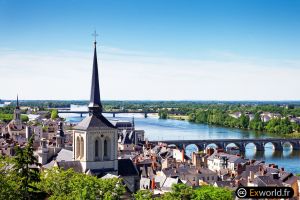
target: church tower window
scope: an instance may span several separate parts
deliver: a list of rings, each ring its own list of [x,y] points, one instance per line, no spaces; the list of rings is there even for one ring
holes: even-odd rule
[[[76,158],[79,158],[80,154],[80,141],[78,136],[77,135],[76,142]]]
[[[98,158],[99,154],[98,152],[99,150],[99,144],[97,139],[95,142],[95,158]]]
[[[82,137],[81,136],[80,147],[80,158],[82,159],[84,156],[84,141]]]
[[[107,139],[105,139],[104,142],[104,157],[107,157],[108,155],[108,148]]]

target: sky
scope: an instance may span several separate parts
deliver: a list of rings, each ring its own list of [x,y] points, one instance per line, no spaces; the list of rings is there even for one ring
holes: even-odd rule
[[[300,100],[300,0],[188,0],[108,0],[90,1],[70,0],[66,1],[56,0],[0,0],[0,99],[15,99],[18,93],[20,99],[77,100],[85,100],[89,98],[92,71],[93,41],[92,33],[96,30],[99,35],[97,39],[98,62],[100,75],[101,99],[106,100]]]

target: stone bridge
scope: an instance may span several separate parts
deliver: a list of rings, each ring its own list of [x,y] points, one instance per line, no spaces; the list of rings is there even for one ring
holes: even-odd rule
[[[115,118],[116,114],[123,113],[130,113],[134,114],[135,113],[139,113],[144,114],[144,117],[147,118],[148,116],[148,114],[159,113],[155,111],[104,111],[101,113],[111,113]],[[64,109],[62,110],[58,110],[58,113],[71,113],[80,114],[81,118],[83,115],[83,114],[87,114],[90,112],[88,111],[73,111],[68,109]]]
[[[197,146],[199,151],[204,149],[209,145],[215,144],[218,148],[226,149],[226,148],[229,144],[233,144],[237,146],[240,150],[240,151],[244,152],[245,150],[246,145],[251,143],[255,145],[257,151],[264,151],[265,144],[270,143],[273,145],[275,150],[278,151],[282,151],[284,146],[282,145],[287,144],[291,145],[292,149],[295,150],[300,150],[300,139],[291,139],[271,138],[264,138],[260,139],[220,139],[198,140],[174,140],[152,141],[148,141],[151,143],[164,143],[170,145],[174,145],[181,149],[182,149],[191,144],[193,144]]]

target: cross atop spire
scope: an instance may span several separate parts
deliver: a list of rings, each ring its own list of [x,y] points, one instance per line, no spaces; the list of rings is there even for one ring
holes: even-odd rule
[[[99,79],[98,70],[97,57],[96,44],[96,40],[97,34],[95,30],[94,37],[95,35],[95,40],[94,45],[95,43],[94,50],[93,67],[92,78],[91,91],[89,107],[90,114],[101,114],[102,112],[102,106],[100,98],[100,94]]]
[[[98,35],[96,31],[96,29],[92,35],[93,37],[94,35],[94,44],[95,46],[97,42],[96,39]]]

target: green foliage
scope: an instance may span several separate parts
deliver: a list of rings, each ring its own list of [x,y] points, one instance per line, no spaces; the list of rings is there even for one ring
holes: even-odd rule
[[[54,200],[92,199],[119,199],[120,195],[124,194],[125,188],[120,179],[115,178],[111,179],[100,179],[94,176],[74,172],[73,169],[65,170],[61,170],[57,168],[54,168],[41,173],[41,181],[36,185],[41,190],[45,192],[50,196],[49,200]]]
[[[2,156],[0,154],[0,199],[12,200],[19,199],[19,197],[23,194],[20,192],[21,187],[20,182],[21,180],[19,176],[12,170],[13,163],[11,158]]]
[[[152,199],[153,193],[149,190],[140,190],[138,191],[134,194],[133,195],[134,199],[137,200],[152,200],[153,198]]]
[[[238,118],[231,117],[228,113],[230,111],[225,111],[221,108],[217,109],[197,109],[189,114],[189,121],[197,123],[202,123],[215,125],[235,128],[248,129],[258,131],[265,131],[270,133],[281,134],[289,134],[295,132],[300,132],[300,125],[295,123],[291,123],[287,117],[281,119],[279,118],[275,118],[266,123],[262,122],[260,115],[260,111],[254,114],[254,118],[250,121],[249,116],[243,114]]]
[[[29,120],[29,119],[27,115],[21,115],[21,120],[24,122],[28,122]]]
[[[167,119],[168,117],[168,110],[166,109],[163,109],[159,110],[158,114],[160,119]]]
[[[261,113],[257,113],[253,116],[255,117],[250,121],[249,126],[250,129],[258,131],[263,131],[264,127],[264,124],[261,119],[260,114]]]
[[[198,188],[194,189],[191,187],[184,184],[174,184],[171,191],[166,193],[159,197],[155,198],[156,200],[160,200],[158,199],[165,200],[233,200],[234,196],[232,191],[226,188],[222,188],[210,186],[202,186]],[[148,200],[155,199],[153,198],[153,194],[151,191],[147,190],[141,190],[134,194],[134,199],[139,200]]]
[[[58,111],[57,109],[52,109],[51,114],[51,119],[54,119],[52,120],[59,118]]]
[[[193,199],[196,200],[230,200],[234,199],[232,191],[228,190],[229,189],[224,188],[209,186],[203,186],[198,189],[195,190],[195,195]]]
[[[267,123],[266,127],[265,127],[267,131],[271,133],[275,133],[277,134],[279,133],[284,134],[288,134],[293,132],[293,126],[289,120],[287,118],[283,119],[277,118],[279,119],[276,118],[272,119]]]
[[[243,114],[239,117],[239,123],[238,127],[240,128],[247,129],[249,125],[249,120],[250,122],[249,116],[247,116]]]
[[[161,198],[161,199],[166,200],[187,200],[194,199],[194,196],[195,192],[192,187],[188,186],[184,184],[175,184],[173,185],[172,186],[172,191],[168,193],[165,193]]]
[[[0,107],[0,114],[12,114],[14,111],[15,107],[14,107],[10,105],[11,106]]]
[[[13,114],[8,114],[0,113],[0,120],[6,122],[6,123],[12,120],[13,118]]]
[[[39,181],[40,179],[39,174],[39,170],[37,167],[41,165],[38,163],[37,159],[34,155],[33,142],[34,136],[32,136],[29,141],[25,147],[26,148],[21,148],[17,146],[15,149],[16,150],[16,154],[13,160],[12,171],[19,177],[20,191],[25,200],[26,199],[30,198],[30,193],[28,192],[34,192],[37,190],[36,189],[33,185],[34,183]]]

